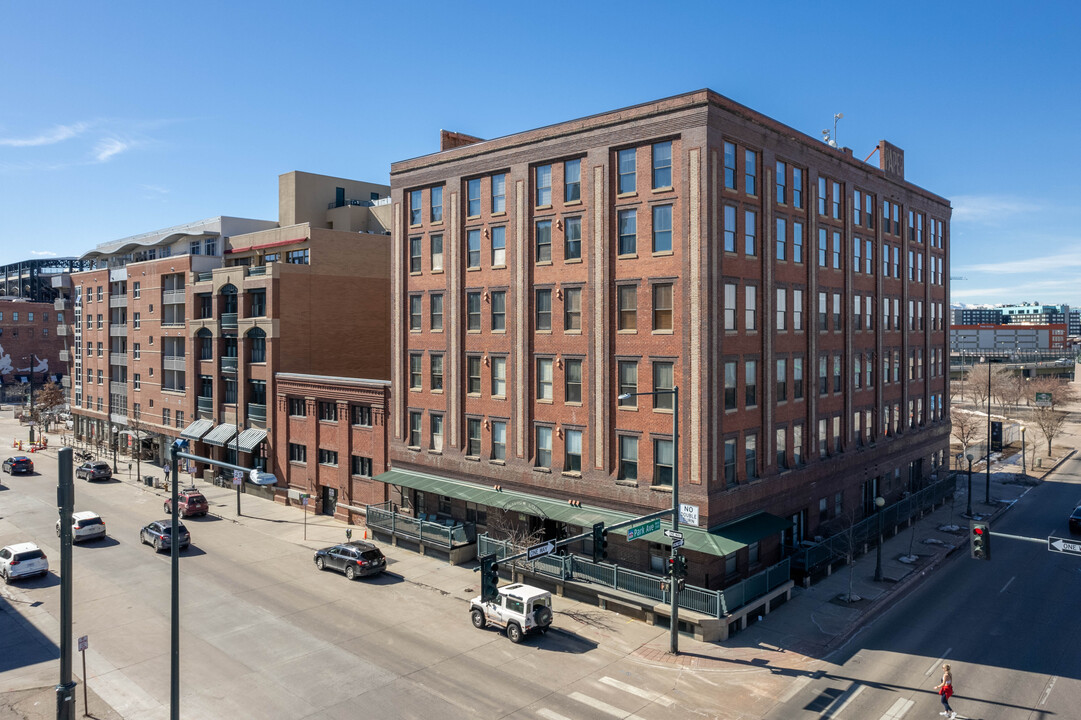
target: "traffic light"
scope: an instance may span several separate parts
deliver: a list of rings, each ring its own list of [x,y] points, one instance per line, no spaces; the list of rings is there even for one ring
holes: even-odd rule
[[[482,602],[490,602],[496,600],[498,596],[498,589],[499,580],[497,559],[495,554],[490,554],[480,557],[481,567],[481,598]]]
[[[670,556],[667,560],[667,577],[674,578],[678,577],[678,556]]]
[[[593,525],[592,532],[592,548],[593,562],[597,563],[608,558],[607,545],[607,532],[603,522],[598,522]]]
[[[970,521],[970,558],[982,560],[991,560],[990,535],[989,523],[980,521]]]
[[[687,558],[682,555],[676,555],[676,568],[678,577],[686,577],[687,573]]]

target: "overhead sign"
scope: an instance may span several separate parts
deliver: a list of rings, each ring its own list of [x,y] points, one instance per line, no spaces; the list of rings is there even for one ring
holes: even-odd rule
[[[1039,407],[1052,407],[1052,393],[1035,393],[1035,404]]]
[[[638,539],[653,532],[660,530],[661,518],[656,518],[637,525],[633,525],[628,528],[627,535],[627,540],[629,541]]]
[[[531,547],[527,549],[527,558],[531,560],[551,554],[555,549],[555,545],[552,541],[548,541]]]
[[[699,507],[695,505],[680,503],[680,522],[686,524],[696,526],[699,524]]]
[[[1057,552],[1076,555],[1081,555],[1081,542],[1074,540],[1049,536],[1047,539],[1049,551]]]
[[[684,534],[681,532],[675,531],[671,529],[665,529],[663,534],[667,537],[681,540],[684,538]]]

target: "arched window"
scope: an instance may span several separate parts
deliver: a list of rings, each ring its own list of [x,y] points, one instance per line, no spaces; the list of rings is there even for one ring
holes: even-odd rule
[[[199,347],[199,356],[200,360],[211,360],[213,355],[213,339],[212,334],[207,328],[202,328],[196,333],[197,343]]]
[[[264,331],[259,328],[253,328],[247,332],[246,336],[249,340],[250,348],[250,362],[255,363],[266,363],[266,336]]]

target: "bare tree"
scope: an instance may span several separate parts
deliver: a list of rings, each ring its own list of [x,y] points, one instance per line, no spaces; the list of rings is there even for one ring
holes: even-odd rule
[[[967,382],[969,389],[969,393],[977,406],[984,405],[988,400],[988,385],[989,364],[981,363],[972,366],[969,371]]]
[[[967,454],[967,450],[976,438],[984,432],[985,420],[979,414],[956,407],[952,407],[950,413],[952,429],[951,433],[962,446],[962,452]]]
[[[1007,419],[1016,418],[1020,405],[1024,401],[1027,389],[1027,380],[1020,375],[1015,373],[1007,373],[1000,381],[998,389],[998,396],[1002,413]],[[992,384],[994,388],[994,378]]]
[[[49,424],[52,420],[57,409],[65,404],[63,388],[51,380],[35,393],[33,406],[34,410],[31,419],[42,425],[43,430],[47,430]]]
[[[142,443],[142,429],[145,427],[141,420],[141,411],[138,405],[134,405],[131,410],[128,416],[128,424],[133,435],[133,453],[136,459],[136,478],[138,482],[142,482],[141,467]]]
[[[541,530],[530,532],[527,524],[519,519],[519,512],[515,510],[502,510],[490,508],[488,512],[488,534],[494,539],[501,540],[508,543],[512,549],[508,552],[518,552],[540,542],[543,534]]]
[[[1039,378],[1028,383],[1029,392],[1025,396],[1031,404],[1030,416],[1032,421],[1040,430],[1047,442],[1047,455],[1051,456],[1053,439],[1061,434],[1068,415],[1061,407],[1075,401],[1077,396],[1074,386],[1060,379],[1054,378]],[[1046,395],[1050,397],[1048,404],[1036,405],[1036,394]]]

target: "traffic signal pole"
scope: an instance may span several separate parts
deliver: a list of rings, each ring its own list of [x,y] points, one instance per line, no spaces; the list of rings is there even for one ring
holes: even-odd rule
[[[58,720],[75,720],[75,683],[72,678],[72,633],[73,623],[72,600],[73,581],[72,576],[72,516],[74,500],[73,467],[73,452],[70,447],[60,448],[58,455],[59,470],[57,496],[60,524],[60,573],[61,585],[60,608],[60,682],[55,688],[57,707],[56,716]],[[87,679],[84,672],[83,683]]]

